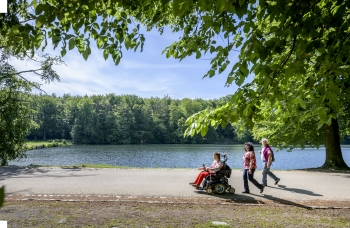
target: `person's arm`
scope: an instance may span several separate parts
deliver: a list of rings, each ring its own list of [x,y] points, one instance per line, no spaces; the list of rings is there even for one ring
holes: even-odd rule
[[[248,170],[249,174],[250,174],[252,170],[253,164],[253,153],[251,152],[249,152],[250,161],[249,166],[249,172]]]
[[[211,169],[215,168],[217,163],[216,160],[214,160],[211,166],[210,166],[206,169]]]
[[[272,154],[271,150],[268,150],[268,155],[267,168],[270,168],[272,161]]]
[[[210,169],[213,171],[217,171],[221,169],[223,165],[223,163],[221,162],[217,162],[215,166]]]

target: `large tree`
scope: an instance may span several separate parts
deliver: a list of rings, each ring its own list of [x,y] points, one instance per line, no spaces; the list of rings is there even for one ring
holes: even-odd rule
[[[6,165],[8,161],[21,158],[25,156],[26,145],[24,140],[27,133],[35,124],[33,120],[33,110],[31,107],[32,98],[30,94],[33,89],[40,89],[40,84],[32,82],[26,79],[26,73],[32,73],[38,75],[42,81],[49,83],[54,80],[59,80],[59,77],[52,68],[53,65],[62,64],[60,57],[53,57],[37,52],[30,48],[31,41],[21,42],[24,36],[29,36],[22,31],[20,36],[13,36],[13,30],[16,26],[24,23],[30,18],[26,1],[9,1],[9,14],[0,14],[0,123],[1,127],[0,152],[0,165]],[[12,64],[13,59],[35,62],[38,67],[35,69],[26,69],[19,72]],[[13,45],[7,44],[10,39]]]
[[[212,77],[223,72],[227,73],[227,85],[234,83],[240,86],[227,104],[214,110],[204,111],[192,116],[188,121],[189,127],[186,134],[192,135],[200,132],[206,134],[209,125],[216,127],[220,124],[224,126],[229,122],[243,121],[250,129],[257,125],[259,130],[272,125],[263,122],[280,124],[279,128],[270,128],[270,132],[264,136],[272,138],[274,143],[283,142],[280,146],[288,145],[301,146],[308,144],[315,146],[325,143],[326,151],[325,168],[348,168],[342,157],[338,121],[350,99],[349,62],[349,11],[350,1],[324,0],[214,0],[87,0],[83,1],[67,0],[39,0],[32,3],[34,10],[24,22],[13,25],[8,23],[1,31],[3,46],[14,49],[19,52],[45,47],[45,41],[50,38],[55,47],[61,48],[62,57],[68,51],[76,47],[85,59],[91,54],[90,41],[95,40],[98,47],[104,50],[103,54],[105,58],[112,57],[116,64],[121,60],[123,48],[136,50],[143,47],[145,39],[140,32],[140,23],[148,29],[157,28],[161,34],[166,26],[182,35],[180,39],[172,44],[164,51],[167,57],[183,59],[194,54],[197,58],[209,53],[212,58],[210,70],[203,77]],[[312,140],[307,134],[300,134],[307,125],[325,139]],[[235,49],[239,51],[238,61],[233,62],[235,53]],[[289,115],[279,116],[285,109]],[[287,135],[298,135],[300,140]],[[16,0],[9,0],[10,4]]]

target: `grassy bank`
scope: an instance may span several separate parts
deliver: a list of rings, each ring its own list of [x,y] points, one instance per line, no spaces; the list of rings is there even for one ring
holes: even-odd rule
[[[165,170],[183,169],[187,170],[190,169],[194,169],[192,168],[162,168],[154,167],[156,168],[142,167],[123,166],[112,165],[108,164],[76,164],[78,165],[59,166],[57,166],[57,168],[70,169],[74,169],[91,168],[95,168],[97,169],[102,168],[100,169],[107,168],[126,169],[163,169],[161,170],[167,169]],[[31,164],[31,165],[27,167],[31,168],[48,167],[54,167],[56,166],[46,165],[37,165]]]
[[[72,145],[72,143],[67,141],[63,139],[64,140],[27,140],[26,143],[28,150],[44,148],[49,148],[54,147],[65,146]]]

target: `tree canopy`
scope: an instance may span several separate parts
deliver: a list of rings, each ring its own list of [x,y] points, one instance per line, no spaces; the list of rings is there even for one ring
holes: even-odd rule
[[[330,0],[218,0],[214,1],[206,0],[56,0],[36,0],[29,2],[22,0],[9,0],[9,13],[1,19],[0,44],[17,54],[29,50],[33,53],[40,48],[45,48],[48,38],[56,48],[60,48],[62,57],[71,49],[77,48],[86,60],[91,53],[90,42],[95,41],[98,48],[103,49],[104,59],[111,57],[117,65],[122,57],[123,48],[142,51],[145,38],[140,32],[140,26],[145,26],[148,30],[155,29],[162,33],[166,27],[181,34],[180,38],[164,50],[166,57],[171,57],[181,60],[194,54],[197,59],[206,54],[212,55],[211,68],[203,77],[212,77],[223,72],[228,72],[226,85],[236,84],[240,87],[227,104],[213,110],[205,110],[192,116],[188,121],[187,136],[199,133],[206,134],[209,125],[216,127],[220,124],[224,126],[229,122],[241,122],[245,125],[255,129],[255,137],[266,136],[275,145],[280,147],[310,144],[315,147],[325,142],[326,152],[325,168],[348,168],[343,159],[339,142],[340,138],[339,121],[348,121],[342,117],[347,111],[350,95],[349,62],[349,11],[350,1]],[[12,11],[11,7],[17,4],[22,6],[20,11]],[[233,52],[239,50],[238,60],[234,63]],[[246,81],[249,75],[253,76],[252,81]],[[31,11],[26,10],[26,6],[31,6]]]

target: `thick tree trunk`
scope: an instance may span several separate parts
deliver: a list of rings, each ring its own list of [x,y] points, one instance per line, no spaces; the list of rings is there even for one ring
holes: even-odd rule
[[[328,169],[345,170],[349,169],[343,158],[341,149],[340,144],[339,126],[338,123],[337,119],[332,119],[332,122],[330,126],[326,124],[323,126],[325,138],[326,156],[325,162],[321,168]]]

